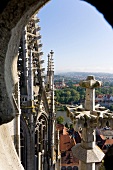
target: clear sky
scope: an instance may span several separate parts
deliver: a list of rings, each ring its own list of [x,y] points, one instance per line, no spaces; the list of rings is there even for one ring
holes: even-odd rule
[[[43,47],[42,50],[44,54],[45,63],[47,63],[47,56],[51,49],[54,51],[55,71],[56,73],[59,72],[77,71],[86,72],[106,72],[113,73],[113,31],[111,26],[107,22],[102,15],[102,14],[97,11],[94,7],[87,3],[79,0],[52,0],[40,10],[38,15],[40,19],[39,25],[41,26],[41,31]]]

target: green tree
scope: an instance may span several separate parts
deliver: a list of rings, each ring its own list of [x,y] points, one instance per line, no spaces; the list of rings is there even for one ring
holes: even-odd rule
[[[104,85],[105,86],[109,86],[111,84],[109,82],[105,82]]]
[[[69,90],[66,92],[67,96],[70,96],[71,94],[71,92]]]
[[[113,111],[113,105],[112,105],[109,107],[110,111]]]
[[[59,117],[58,116],[56,120],[58,124],[62,124],[64,121],[64,117],[60,116]]]
[[[110,87],[109,90],[109,94],[113,94],[113,87]]]

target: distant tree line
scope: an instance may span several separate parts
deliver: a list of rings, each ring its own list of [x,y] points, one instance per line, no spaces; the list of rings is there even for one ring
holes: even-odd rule
[[[63,88],[65,89],[59,89],[55,91],[55,97],[57,102],[64,104],[71,104],[72,102],[77,103],[81,101],[79,100],[84,100],[85,94],[85,89],[80,87],[76,87],[72,86],[74,87]]]
[[[102,86],[104,87],[97,88],[96,91],[96,95],[101,94],[108,94],[113,95],[113,86],[108,86],[110,87]]]
[[[80,87],[75,87],[75,86],[71,84],[70,86],[62,89],[59,89],[55,90],[55,100],[60,103],[65,104],[77,104],[83,102],[85,99],[85,88],[83,88],[79,86]],[[113,85],[108,87],[105,86],[98,88],[95,90],[95,95],[99,95],[99,94],[103,95],[108,94],[113,95]]]

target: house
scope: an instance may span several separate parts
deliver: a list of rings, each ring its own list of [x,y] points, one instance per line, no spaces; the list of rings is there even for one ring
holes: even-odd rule
[[[69,130],[63,125],[57,124],[59,125],[56,125],[58,131],[59,128],[60,139],[60,143],[61,159],[61,169],[64,170],[62,169],[68,170],[69,168],[73,169],[73,170],[78,168],[78,166],[79,162],[77,158],[73,157],[73,155],[71,149],[74,145],[76,145],[77,142],[78,144],[79,138],[78,136],[80,135],[77,135],[77,131],[74,135],[77,137],[75,139],[73,135],[72,137],[72,134],[69,134]]]
[[[102,150],[106,153],[108,149],[112,146],[113,146],[113,139],[106,139],[106,140],[102,148]]]

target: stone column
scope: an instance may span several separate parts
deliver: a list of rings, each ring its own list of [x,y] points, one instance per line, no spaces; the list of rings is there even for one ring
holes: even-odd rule
[[[61,159],[60,146],[60,141],[59,128],[57,131],[57,141],[58,139],[57,148],[58,152],[56,166],[56,170],[60,170],[61,168]]]
[[[17,137],[16,142],[16,149],[19,157],[21,160],[21,156],[20,145],[20,117],[21,113],[20,102],[20,92],[19,81],[18,83],[18,113],[16,115],[16,139]]]
[[[29,61],[28,66],[29,64],[28,71],[28,106],[29,110],[28,108],[29,119],[29,123],[30,139],[30,170],[34,170],[35,168],[35,135],[34,131],[35,133],[34,121],[33,110],[34,106],[34,102],[33,87],[33,63],[32,59],[33,61],[32,56],[33,58],[32,54],[32,50],[30,50],[29,59]]]
[[[96,112],[95,109],[95,88],[101,86],[101,82],[96,80],[95,79],[93,76],[88,76],[86,80],[87,81],[81,81],[80,84],[81,86],[86,88],[86,92],[85,109],[81,111],[80,111],[78,116],[75,117],[79,119],[80,124],[82,124],[82,140],[81,144],[75,145],[72,149],[74,155],[80,160],[79,169],[80,170],[95,170],[95,163],[97,162],[101,162],[104,156],[104,153],[96,146],[95,141],[95,130],[97,123],[97,116],[95,116],[94,112]]]
[[[94,76],[88,76],[86,80],[85,81],[81,81],[80,84],[82,87],[86,88],[86,93],[85,106],[85,110],[94,111],[95,109],[95,88],[97,88],[101,86],[101,82],[96,80],[95,80]]]

